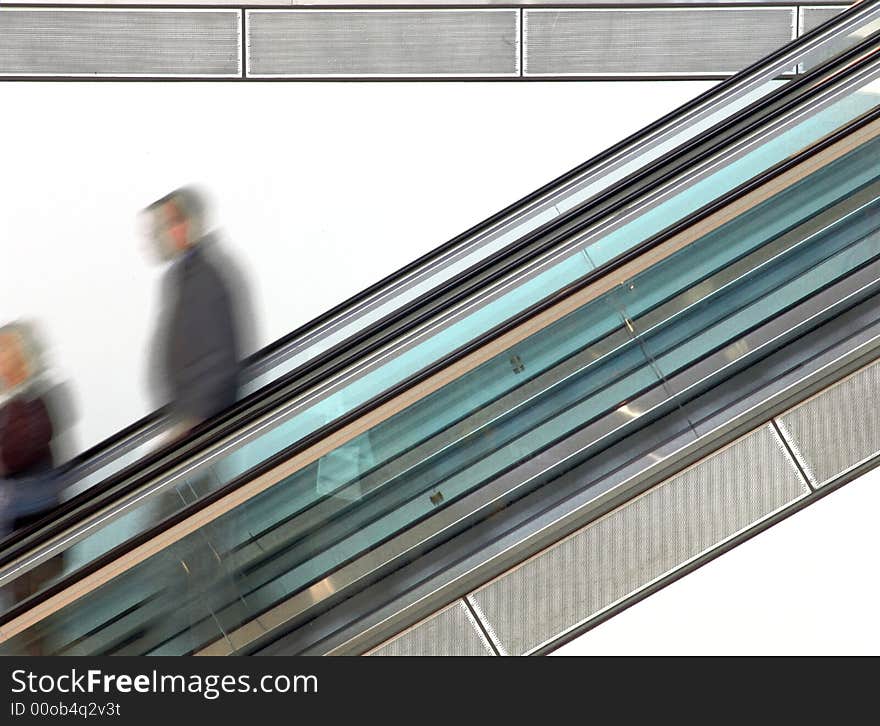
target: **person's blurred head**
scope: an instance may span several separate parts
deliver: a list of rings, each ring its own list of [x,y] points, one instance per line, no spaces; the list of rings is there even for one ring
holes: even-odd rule
[[[0,391],[6,391],[24,386],[37,376],[40,372],[40,355],[35,333],[31,325],[21,322],[17,322],[0,327]]]
[[[205,215],[205,204],[203,195],[193,187],[183,187],[172,192],[148,206],[144,211],[148,218],[152,236],[160,259],[169,261],[199,242],[206,232]]]

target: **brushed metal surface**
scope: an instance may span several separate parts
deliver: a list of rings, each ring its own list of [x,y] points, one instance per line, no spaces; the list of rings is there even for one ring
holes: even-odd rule
[[[800,16],[799,30],[801,35],[805,34],[815,28],[839,14],[848,8],[847,4],[838,6],[806,6],[799,8]]]
[[[249,11],[247,15],[248,37],[247,41],[248,75],[254,77],[372,77],[519,76],[519,12],[515,10],[382,10]]]
[[[136,76],[237,77],[241,70],[241,40],[240,13],[234,10],[164,9],[84,9],[0,8],[0,76]]]
[[[241,0],[187,0],[186,4],[196,6],[232,6],[237,7],[288,6],[292,8],[304,8],[349,7],[359,4],[349,0],[248,0],[246,4]],[[552,4],[542,0],[520,0],[515,3],[504,0],[382,0],[378,5],[395,7],[399,6],[410,7],[479,7],[483,8],[521,6],[525,7]],[[682,5],[717,6],[732,5],[746,5],[754,6],[783,4],[780,0],[717,0],[667,0],[660,2],[656,0],[628,0],[624,3],[619,0],[591,0],[590,5],[603,6],[618,6],[624,4],[633,6]],[[180,5],[179,0],[142,0],[141,5],[156,6]],[[553,6],[578,6],[586,4],[581,0],[552,0]],[[54,0],[52,5],[81,5],[84,0]],[[104,0],[102,5],[128,5],[133,4],[128,0]],[[4,5],[34,5],[28,0],[5,0]],[[811,4],[796,0],[784,4],[793,5]]]
[[[197,457],[180,471],[171,474],[141,489],[131,501],[127,500],[98,521],[90,521],[41,549],[35,557],[29,555],[0,573],[0,579],[19,572],[21,567],[29,568],[87,536],[89,532],[122,515],[129,509],[157,492],[181,475],[209,465],[230,450],[243,446],[259,435],[269,426],[278,424],[296,415],[305,407],[343,387],[352,376],[366,374],[427,338],[466,316],[472,310],[466,306],[427,324],[388,350],[383,349],[372,358],[346,374],[335,377],[319,388],[295,399],[230,440],[210,449],[206,454]],[[581,248],[592,240],[621,226],[631,220],[630,216],[658,204],[687,185],[710,173],[715,169],[714,165],[701,170],[700,174],[678,182],[661,193],[654,194],[635,211],[617,217],[611,225],[601,226],[585,236],[578,236],[514,275],[520,283],[524,283],[573,250]],[[875,21],[880,14],[880,7],[872,4],[861,8],[840,27],[832,32],[837,33]],[[758,145],[765,136],[759,135],[726,154],[717,164],[730,162]],[[485,292],[480,299],[479,305],[489,304],[503,294],[513,281],[506,279]],[[793,50],[769,71],[765,68],[759,75],[764,79],[775,74],[777,70],[796,60],[802,50]],[[811,111],[815,112],[843,94],[851,91],[851,84],[845,84],[832,94],[814,102]],[[778,133],[798,122],[802,117],[798,114],[782,123],[766,130],[766,135]],[[810,47],[821,45],[823,38],[816,38]]]
[[[477,626],[471,613],[463,601],[459,600],[366,654],[376,656],[490,656],[495,654]]]
[[[880,362],[866,367],[778,418],[777,422],[804,470],[815,486],[822,486],[880,453]]]
[[[662,483],[530,559],[467,596],[503,654],[525,655],[581,624],[810,492],[771,427],[766,425],[674,477]]]
[[[524,72],[526,76],[682,75],[733,74],[794,38],[796,20],[795,9],[790,8],[722,8],[582,9],[573,10],[529,9],[524,11]]]
[[[877,358],[880,347],[880,324],[876,319],[875,297],[778,351],[758,367],[752,367],[700,398],[690,409],[689,419],[707,424],[698,438],[674,436],[674,432],[691,430],[678,410],[604,455],[594,458],[557,480],[553,488],[554,503],[549,503],[544,492],[538,492],[509,507],[484,525],[474,528],[346,601],[323,616],[279,639],[260,653],[276,655],[307,654],[353,655],[362,653],[455,598],[461,597],[577,529],[615,507],[607,496],[624,481],[628,492],[646,491],[652,481],[658,483],[752,429],[755,424],[783,411]]]
[[[835,41],[825,44],[820,52],[815,54],[798,64],[798,72],[803,73],[817,66],[848,48],[853,46],[867,35],[867,31],[856,34],[840,35]],[[799,17],[799,34],[802,35],[812,30],[845,10],[846,6],[836,7],[802,7],[798,9]]]

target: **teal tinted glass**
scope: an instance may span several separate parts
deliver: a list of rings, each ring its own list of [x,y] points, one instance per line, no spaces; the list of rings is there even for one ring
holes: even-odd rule
[[[59,652],[114,652],[179,653],[201,648],[306,587],[320,588],[328,575],[547,448],[561,438],[609,414],[623,411],[643,393],[668,387],[676,373],[711,353],[737,344],[744,334],[880,256],[880,188],[879,141],[871,141],[754,207],[608,293],[598,297],[340,447],[55,614],[2,646],[9,652],[41,639]],[[629,428],[620,426],[617,437],[646,420],[645,412],[634,411]]]
[[[719,158],[717,168],[686,184],[654,207],[647,208],[611,232],[583,240],[581,249],[566,255],[535,276],[511,286],[508,292],[482,305],[476,305],[455,322],[385,360],[368,373],[353,379],[325,398],[302,402],[298,408],[261,424],[245,444],[220,450],[210,465],[177,476],[171,494],[137,499],[125,514],[96,527],[67,552],[59,576],[69,573],[131,538],[162,517],[185,508],[188,503],[236,479],[352,410],[470,341],[479,340],[489,330],[629,250],[728,191],[813,143],[877,105],[876,81],[871,80],[879,68],[848,89],[840,98],[822,109],[809,103],[782,133],[762,141],[730,162]],[[383,462],[380,445],[376,454],[372,438],[382,434],[373,432],[320,463],[317,474],[322,491],[331,491],[344,472],[360,471]],[[500,371],[509,365],[512,354],[527,362],[529,372],[540,369],[548,355],[531,351],[515,351],[483,372],[483,379],[469,384],[475,407],[504,392]],[[667,376],[685,364],[679,354],[659,353],[651,346],[640,350],[645,359],[630,372],[633,387]],[[620,294],[609,296],[601,305],[621,319],[639,317],[630,308],[633,295],[620,299]],[[610,401],[625,385],[617,388],[596,390],[587,407]],[[528,446],[564,433],[547,424]],[[421,410],[448,410],[440,397],[415,407]],[[403,426],[409,439],[417,440],[418,427]],[[827,190],[816,197],[817,205],[825,196],[835,194]],[[498,460],[489,458],[482,468],[494,466]],[[450,414],[435,419],[438,424],[448,422]],[[870,174],[868,168],[853,173]],[[767,234],[758,227],[758,237]]]

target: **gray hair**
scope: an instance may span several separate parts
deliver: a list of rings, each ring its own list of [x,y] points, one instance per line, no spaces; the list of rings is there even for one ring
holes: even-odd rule
[[[20,387],[28,388],[42,377],[46,371],[45,350],[36,324],[31,321],[16,321],[0,327],[0,336],[11,335],[18,341],[19,349],[24,361],[27,372],[27,382]]]

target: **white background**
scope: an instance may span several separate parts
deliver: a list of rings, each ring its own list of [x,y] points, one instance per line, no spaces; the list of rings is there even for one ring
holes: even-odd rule
[[[541,185],[710,86],[705,82],[654,83],[218,84],[90,83],[0,85],[4,139],[0,213],[3,283],[0,287],[0,320],[35,316],[48,334],[58,377],[72,380],[79,409],[77,448],[86,448],[148,412],[145,361],[157,304],[158,269],[145,253],[135,216],[142,207],[181,183],[200,182],[212,192],[217,219],[240,266],[247,270],[260,319],[258,343],[266,344]],[[558,653],[878,652],[875,513],[880,510],[880,483],[876,477],[850,486],[587,634]]]
[[[809,655],[813,654],[874,655],[880,654],[880,585],[876,520],[880,507],[880,470],[876,470],[811,505],[556,650],[553,655]]]
[[[145,361],[157,307],[159,269],[151,265],[137,220],[138,211],[176,186],[199,182],[212,193],[216,219],[228,239],[228,249],[248,274],[259,319],[257,344],[265,345],[518,199],[709,87],[703,82],[670,83],[340,83],[336,84],[8,83],[0,86],[4,141],[0,194],[0,231],[4,283],[0,288],[0,320],[35,316],[43,325],[59,375],[72,380],[80,414],[74,439],[81,450],[109,436],[154,408],[147,394]]]

